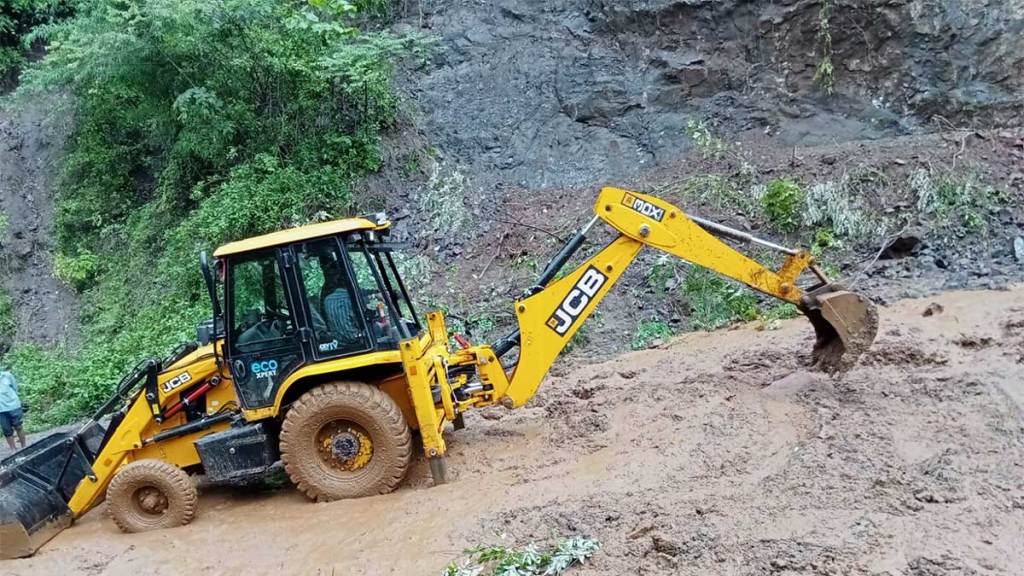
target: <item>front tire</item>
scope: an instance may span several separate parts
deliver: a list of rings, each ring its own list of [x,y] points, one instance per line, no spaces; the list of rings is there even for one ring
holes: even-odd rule
[[[285,417],[280,434],[281,459],[290,478],[304,494],[320,502],[392,492],[404,478],[411,458],[412,444],[409,428],[399,407],[388,395],[375,386],[353,382],[337,382],[321,385],[307,392],[294,403]]]
[[[196,488],[186,472],[180,468],[162,460],[145,459],[127,464],[114,476],[107,490],[108,511],[114,523],[124,532],[133,533],[185,525],[192,521],[196,513],[198,496]]]

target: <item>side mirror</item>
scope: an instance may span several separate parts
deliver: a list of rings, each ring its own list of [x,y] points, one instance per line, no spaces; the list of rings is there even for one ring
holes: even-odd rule
[[[210,344],[214,341],[214,334],[213,327],[212,322],[203,322],[197,326],[197,341],[200,346],[206,346]]]
[[[211,301],[211,305],[214,318],[217,319],[222,316],[222,311],[220,301],[217,296],[216,285],[216,281],[210,266],[208,254],[204,251],[200,253],[200,264],[202,273],[207,289],[209,297]]]

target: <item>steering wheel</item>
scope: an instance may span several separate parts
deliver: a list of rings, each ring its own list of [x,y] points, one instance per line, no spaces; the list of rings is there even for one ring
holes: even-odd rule
[[[265,321],[274,322],[287,322],[290,318],[290,314],[286,308],[280,307],[275,308],[269,305],[265,305],[264,313]]]

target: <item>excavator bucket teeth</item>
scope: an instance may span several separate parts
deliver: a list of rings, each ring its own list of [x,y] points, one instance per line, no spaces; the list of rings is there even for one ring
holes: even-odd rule
[[[817,336],[813,354],[813,364],[824,371],[831,373],[847,372],[870,347],[875,339],[878,327],[878,314],[875,305],[864,296],[830,286],[809,295],[810,305],[806,307],[805,312],[814,326]]]
[[[92,472],[86,451],[92,442],[81,440],[82,436],[69,433],[58,433],[47,437],[0,462],[0,560],[29,556],[72,522],[72,513],[67,505],[79,482]]]

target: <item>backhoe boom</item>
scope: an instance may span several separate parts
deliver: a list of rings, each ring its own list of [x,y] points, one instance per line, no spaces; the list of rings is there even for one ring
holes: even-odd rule
[[[617,188],[604,188],[595,204],[595,218],[578,231],[547,265],[536,283],[514,304],[519,328],[493,345],[476,345],[449,353],[446,327],[439,311],[428,315],[429,335],[403,342],[403,358],[413,403],[421,407],[433,393],[442,405],[417,411],[428,457],[441,457],[446,449],[440,433],[445,421],[453,421],[467,408],[499,404],[512,409],[523,405],[533,397],[553,362],[645,245],[719,273],[767,295],[796,305],[811,321],[817,333],[814,360],[819,367],[832,372],[847,369],[874,339],[878,320],[872,303],[827,281],[806,250],[789,249],[716,223],[687,216],[682,210],[658,198]],[[600,219],[620,235],[561,279],[555,277],[584,242],[588,232]],[[787,255],[778,271],[768,268],[727,244],[719,236],[769,248]],[[508,372],[498,360],[517,346],[520,352],[513,368]],[[809,268],[816,277],[812,286],[805,291],[796,282]],[[477,380],[471,383],[467,367],[476,371]]]

